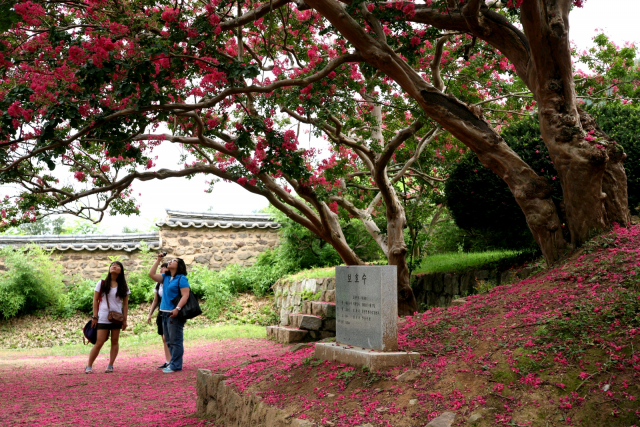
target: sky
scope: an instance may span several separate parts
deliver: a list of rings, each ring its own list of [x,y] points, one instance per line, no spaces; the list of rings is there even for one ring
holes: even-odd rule
[[[236,184],[220,182],[216,183],[212,194],[204,193],[206,177],[201,176],[191,179],[177,178],[161,181],[134,182],[133,186],[135,195],[141,207],[141,216],[125,217],[121,216],[105,217],[101,226],[106,233],[121,233],[123,226],[147,231],[152,224],[166,216],[166,209],[197,212],[209,211],[219,213],[249,214],[268,206],[268,202],[263,197],[249,193]],[[589,47],[597,29],[601,29],[616,43],[621,45],[627,42],[640,42],[640,32],[637,27],[640,14],[640,0],[586,0],[584,8],[573,10],[570,16],[570,37],[581,50]],[[157,168],[176,168],[180,154],[179,146],[172,144],[163,144],[154,151],[158,157]],[[314,141],[310,141],[302,128],[300,137],[301,147],[308,148],[310,144],[315,145]]]

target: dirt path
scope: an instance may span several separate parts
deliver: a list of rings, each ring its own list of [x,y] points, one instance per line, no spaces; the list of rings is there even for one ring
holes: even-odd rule
[[[287,348],[263,339],[248,339],[244,338],[202,343],[189,343],[186,349],[184,371],[173,374],[164,374],[155,368],[161,363],[162,353],[160,345],[137,354],[122,351],[115,363],[115,373],[103,374],[108,358],[108,351],[103,351],[94,365],[94,375],[85,375],[83,369],[86,363],[86,356],[35,356],[26,351],[0,353],[0,425],[5,426],[107,426],[198,426],[215,425],[212,421],[193,418],[196,407],[196,370],[202,368],[218,371],[223,371],[254,357],[269,357],[282,353]]]

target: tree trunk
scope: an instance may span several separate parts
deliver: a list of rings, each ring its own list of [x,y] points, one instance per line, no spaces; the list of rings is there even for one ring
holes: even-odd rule
[[[568,15],[572,0],[533,0],[521,2],[522,33],[497,13],[485,10],[479,16],[482,2],[474,1],[468,3],[473,12],[455,16],[431,13],[429,8],[422,8],[423,21],[439,27],[471,32],[482,39],[486,39],[508,55],[538,102],[542,134],[563,185],[565,211],[573,244],[580,244],[592,233],[608,225],[613,217],[625,223],[629,216],[621,162],[624,157],[617,148],[602,150],[586,139],[578,117],[568,34]],[[507,146],[498,134],[477,111],[429,84],[392,50],[381,35],[375,39],[336,3],[326,0],[305,0],[309,5],[321,13],[360,53],[366,62],[382,71],[418,103],[425,113],[476,153],[484,165],[493,171],[507,183],[524,214],[528,224],[548,263],[553,263],[563,256],[567,247],[556,208],[550,197],[550,185],[540,177]],[[611,150],[621,159],[611,161]]]
[[[523,2],[521,9],[521,21],[531,46],[531,58],[529,62],[528,83],[538,104],[541,134],[558,174],[563,190],[563,202],[572,245],[578,247],[596,233],[608,227],[612,221],[620,221],[626,224],[630,220],[626,195],[626,177],[622,163],[625,156],[623,150],[598,129],[593,119],[585,112],[579,112],[575,90],[569,39],[569,22],[570,0]]]
[[[407,316],[412,315],[418,311],[417,301],[411,288],[409,268],[406,260],[407,250],[407,246],[404,239],[404,230],[406,223],[404,211],[396,196],[396,207],[387,207],[388,258],[388,264],[397,266],[398,315],[403,316]]]
[[[493,171],[507,183],[523,211],[534,236],[548,262],[552,263],[559,259],[564,253],[566,245],[555,206],[550,197],[550,187],[545,179],[538,176],[516,153],[511,150],[500,136],[478,112],[474,111],[454,97],[443,93],[428,83],[384,42],[374,39],[361,28],[348,14],[344,13],[338,3],[325,0],[307,0],[308,4],[328,19],[355,47],[369,64],[379,69],[392,79],[411,97],[418,103],[425,113],[476,153],[484,165]]]
[[[388,253],[387,251],[388,265],[397,265],[397,278],[398,312],[399,316],[409,316],[418,311],[417,301],[411,288],[409,268],[406,260],[407,252],[407,247],[404,237],[404,229],[406,226],[406,220],[405,211],[398,196],[393,186],[388,177],[386,165],[386,161],[379,159],[375,163],[376,165],[373,176],[385,204],[387,224],[387,241]]]

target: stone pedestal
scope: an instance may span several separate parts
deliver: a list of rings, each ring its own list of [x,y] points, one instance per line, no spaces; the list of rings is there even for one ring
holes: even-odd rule
[[[407,364],[413,359],[419,359],[419,353],[398,352],[397,322],[397,266],[342,266],[336,268],[336,300],[335,309],[336,343],[317,343],[315,349],[315,358],[334,361],[358,367],[365,366],[372,370],[376,370]]]
[[[365,366],[373,371],[385,369],[410,363],[411,360],[419,360],[420,356],[419,353],[411,352],[382,352],[365,348],[348,346],[336,343],[315,343],[315,357],[319,359],[335,361],[352,366],[359,367]]]

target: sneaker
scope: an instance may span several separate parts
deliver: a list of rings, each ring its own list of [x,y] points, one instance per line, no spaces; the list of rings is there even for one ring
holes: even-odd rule
[[[85,374],[93,374],[93,372],[92,367],[87,366],[86,368],[85,366]]]
[[[178,372],[173,370],[169,367],[167,367],[162,370],[163,373],[168,374],[172,373],[176,372]]]
[[[157,369],[163,369],[168,367],[169,365],[170,364],[166,362],[160,366],[157,367]]]

